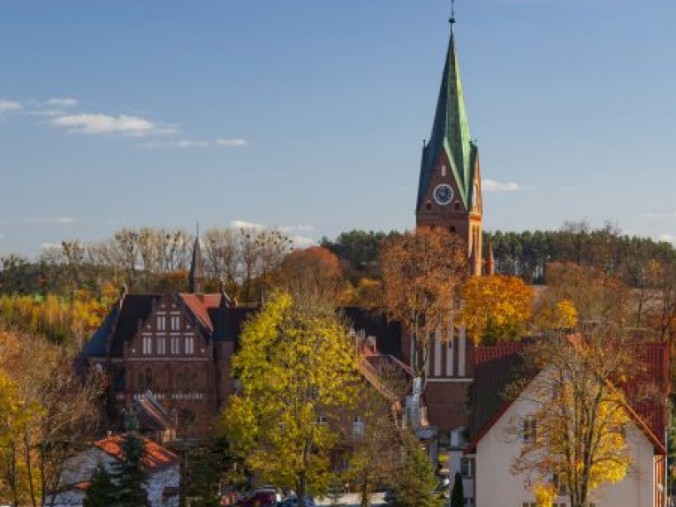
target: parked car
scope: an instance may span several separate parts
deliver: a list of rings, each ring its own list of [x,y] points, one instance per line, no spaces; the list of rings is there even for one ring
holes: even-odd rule
[[[276,492],[273,490],[257,490],[246,496],[235,504],[236,507],[273,507],[277,506]]]
[[[297,497],[294,495],[288,497],[279,503],[277,507],[299,507],[299,502]],[[305,503],[304,507],[317,507],[312,496],[306,495],[304,504]]]

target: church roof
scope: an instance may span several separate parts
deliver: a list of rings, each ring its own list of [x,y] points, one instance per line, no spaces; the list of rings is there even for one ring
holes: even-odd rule
[[[431,137],[423,150],[417,204],[416,209],[420,209],[425,194],[432,178],[432,173],[440,156],[444,153],[450,164],[450,169],[458,186],[459,194],[468,210],[473,199],[474,182],[477,163],[478,149],[471,139],[465,105],[453,30],[451,30],[450,38]]]

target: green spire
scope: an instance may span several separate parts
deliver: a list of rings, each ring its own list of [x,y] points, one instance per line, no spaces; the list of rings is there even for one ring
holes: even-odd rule
[[[455,20],[451,17],[451,33],[431,137],[423,151],[418,197],[417,208],[420,208],[431,179],[432,173],[443,150],[450,162],[452,173],[457,183],[460,195],[466,207],[469,208],[477,152],[477,148],[471,141],[455,44],[453,25]]]

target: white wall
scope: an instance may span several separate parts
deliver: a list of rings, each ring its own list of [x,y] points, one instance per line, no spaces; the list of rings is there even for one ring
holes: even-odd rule
[[[476,507],[521,507],[523,502],[535,502],[533,494],[524,487],[525,476],[515,476],[510,473],[510,467],[519,450],[520,443],[517,436],[510,432],[508,427],[534,411],[533,402],[519,398],[514,402],[500,419],[484,436],[477,445],[476,454]],[[594,501],[597,507],[655,507],[654,490],[654,463],[653,446],[642,431],[634,427],[626,434],[632,453],[632,466],[626,477],[617,484],[601,486],[595,493]],[[568,497],[561,497],[555,501],[568,503]]]

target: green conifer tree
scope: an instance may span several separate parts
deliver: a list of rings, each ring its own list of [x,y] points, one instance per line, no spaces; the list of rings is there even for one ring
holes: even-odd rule
[[[459,472],[456,472],[455,476],[454,483],[451,493],[451,499],[450,503],[451,507],[464,507],[464,498],[463,483],[462,478]]]
[[[432,465],[426,453],[420,446],[416,438],[412,435],[403,435],[406,456],[400,473],[395,477],[393,487],[393,495],[388,504],[394,507],[443,507],[443,500],[436,492],[437,479]]]
[[[151,507],[145,486],[148,479],[147,473],[144,469],[142,462],[145,452],[145,445],[143,439],[138,433],[138,423],[135,416],[132,412],[126,420],[127,431],[122,443],[122,459],[114,464],[111,476],[115,487],[110,496],[108,506],[113,507]]]
[[[113,493],[114,487],[110,475],[103,464],[101,462],[97,467],[92,476],[83,501],[83,507],[107,507],[109,499]]]

